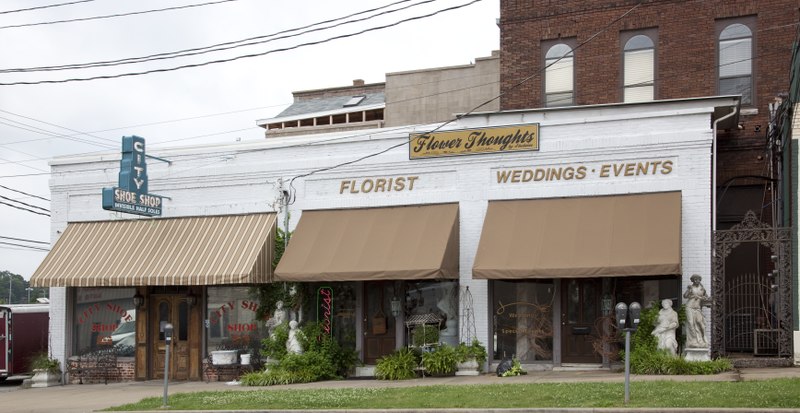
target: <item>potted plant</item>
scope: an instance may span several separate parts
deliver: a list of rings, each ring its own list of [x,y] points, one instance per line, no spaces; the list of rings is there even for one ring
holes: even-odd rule
[[[487,358],[487,352],[485,347],[476,339],[475,338],[470,344],[460,343],[455,350],[458,360],[456,375],[478,375]]]
[[[59,360],[50,357],[45,353],[41,353],[31,360],[31,367],[35,375],[31,379],[32,383],[32,387],[46,387],[58,385],[61,383],[61,377],[62,373]]]

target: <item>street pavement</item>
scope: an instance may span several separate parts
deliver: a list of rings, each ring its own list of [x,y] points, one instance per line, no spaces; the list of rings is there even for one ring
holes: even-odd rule
[[[62,412],[67,413],[90,412],[114,406],[136,402],[146,397],[163,397],[163,381],[145,381],[102,384],[79,384],[41,388],[24,388],[11,382],[0,385],[0,413],[35,412]],[[532,371],[523,376],[499,378],[490,373],[478,376],[429,377],[400,381],[386,381],[366,379],[354,379],[268,387],[244,387],[224,382],[171,382],[168,387],[169,394],[186,392],[230,390],[243,391],[258,391],[266,389],[293,389],[298,390],[324,388],[370,388],[403,387],[435,385],[454,385],[518,383],[575,382],[625,382],[623,373],[604,370],[594,370],[582,371],[561,370],[557,371]],[[800,378],[800,367],[780,368],[746,368],[733,372],[707,376],[657,376],[631,375],[631,382],[664,380],[685,381],[745,381],[778,378]],[[468,412],[527,413],[593,413],[617,411],[621,409],[581,408],[531,409],[411,409],[393,410],[393,412],[424,413],[431,412],[464,413]],[[795,412],[800,413],[800,409],[694,409],[690,411],[701,413],[728,412]],[[626,409],[625,413],[638,412],[654,413],[663,412],[686,412],[686,409]],[[359,410],[358,413],[370,413],[378,411]],[[329,410],[328,412],[345,412],[345,410]],[[278,410],[260,410],[264,412],[278,412]]]

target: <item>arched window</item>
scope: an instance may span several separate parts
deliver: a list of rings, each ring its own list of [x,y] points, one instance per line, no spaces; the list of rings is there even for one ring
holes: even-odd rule
[[[719,77],[719,95],[735,95],[742,94],[742,104],[752,104],[753,89],[752,60],[753,35],[751,29],[744,24],[734,23],[724,28],[719,37],[719,67],[718,71]]]
[[[648,36],[642,35],[635,35],[625,43],[623,53],[624,83],[623,90],[624,102],[636,102],[649,101],[654,99],[655,48],[653,41]]]
[[[545,107],[566,106],[574,105],[574,57],[572,48],[562,42],[551,47],[547,52],[545,58]]]

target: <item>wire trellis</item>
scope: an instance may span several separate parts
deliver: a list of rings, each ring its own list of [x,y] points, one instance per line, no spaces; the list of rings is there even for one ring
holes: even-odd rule
[[[459,301],[461,303],[460,332],[460,341],[469,344],[475,339],[477,339],[474,311],[473,298],[468,286],[465,286],[461,291]]]

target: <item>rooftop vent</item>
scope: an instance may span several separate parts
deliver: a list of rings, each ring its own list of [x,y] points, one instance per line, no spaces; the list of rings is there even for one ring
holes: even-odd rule
[[[354,96],[347,102],[342,106],[346,107],[356,106],[358,105],[367,97],[363,95],[358,95],[360,96]]]

